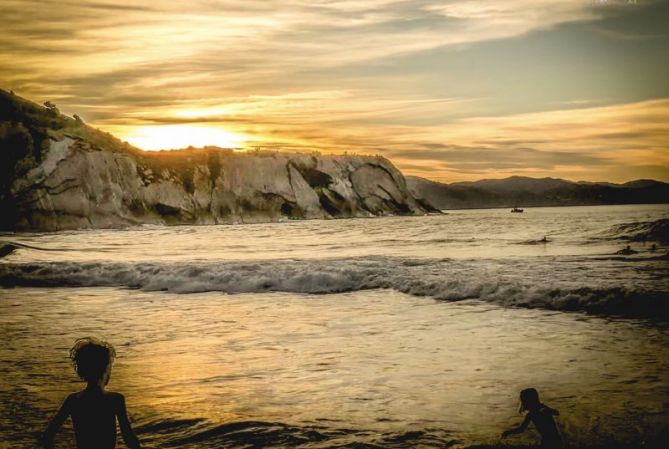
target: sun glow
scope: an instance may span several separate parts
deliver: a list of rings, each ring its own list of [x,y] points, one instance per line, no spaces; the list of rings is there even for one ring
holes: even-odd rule
[[[230,113],[229,108],[225,107],[214,107],[206,109],[184,110],[179,110],[174,112],[174,116],[181,118],[189,118],[187,119],[201,118],[218,116],[222,116]]]
[[[184,125],[165,125],[147,126],[138,128],[124,138],[128,142],[144,150],[178,149],[192,146],[197,147],[212,146],[216,146],[224,148],[241,148],[244,143],[244,138],[240,135],[219,128],[196,125],[182,124]]]

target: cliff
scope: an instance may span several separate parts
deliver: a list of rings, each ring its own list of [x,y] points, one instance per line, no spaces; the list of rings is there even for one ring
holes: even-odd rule
[[[423,214],[429,210],[414,199],[407,189],[403,175],[385,158],[374,156],[331,156],[274,152],[238,152],[217,148],[192,149],[156,152],[144,152],[85,124],[78,118],[65,117],[52,105],[40,106],[0,89],[0,228],[7,230],[52,230],[117,227],[147,223],[164,225],[181,224],[249,223],[294,219],[358,217]]]
[[[669,184],[651,180],[640,180],[619,184],[608,183],[574,182],[561,179],[549,178],[540,179],[526,177],[515,176],[504,179],[495,179],[445,184],[418,177],[406,177],[407,184],[410,191],[418,200],[427,202],[440,209],[463,209],[472,208],[566,206],[628,204],[649,204],[669,202]]]

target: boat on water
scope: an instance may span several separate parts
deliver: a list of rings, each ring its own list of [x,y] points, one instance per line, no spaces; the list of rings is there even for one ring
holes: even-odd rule
[[[515,207],[509,212],[514,213],[523,213],[524,211],[524,209],[516,207]]]

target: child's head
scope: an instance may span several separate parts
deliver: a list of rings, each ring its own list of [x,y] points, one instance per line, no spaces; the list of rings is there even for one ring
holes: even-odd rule
[[[520,393],[520,412],[527,411],[535,410],[541,407],[541,404],[537,390],[533,388],[523,389]]]
[[[90,383],[99,383],[102,379],[106,385],[108,379],[110,370],[116,355],[113,346],[104,341],[89,337],[84,337],[76,340],[70,351],[70,357],[75,370],[81,379]]]

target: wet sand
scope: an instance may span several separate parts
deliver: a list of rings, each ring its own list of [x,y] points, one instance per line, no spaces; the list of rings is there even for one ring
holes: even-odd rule
[[[669,346],[665,328],[647,321],[597,318],[581,314],[504,308],[475,301],[449,303],[381,289],[329,295],[302,295],[283,293],[223,294],[214,292],[184,295],[111,288],[18,288],[0,290],[0,420],[0,432],[13,448],[30,444],[67,393],[80,387],[68,362],[67,350],[75,338],[89,334],[104,337],[116,345],[119,356],[109,388],[123,392],[141,438],[151,447],[252,447],[252,443],[276,447],[464,447],[477,444],[499,445],[499,432],[523,419],[517,412],[517,393],[522,387],[535,386],[546,403],[562,411],[559,423],[569,443],[578,447],[618,444],[636,444],[656,438],[669,422]],[[535,443],[538,437],[531,432],[506,441],[512,446]],[[63,433],[59,447],[72,447]]]

